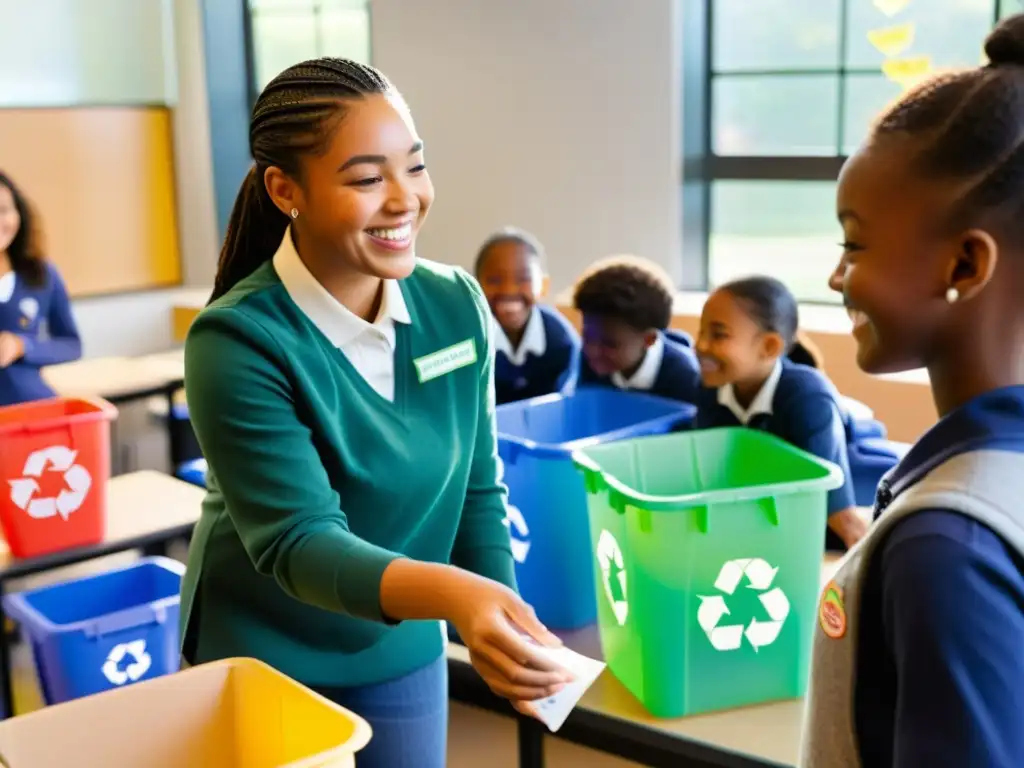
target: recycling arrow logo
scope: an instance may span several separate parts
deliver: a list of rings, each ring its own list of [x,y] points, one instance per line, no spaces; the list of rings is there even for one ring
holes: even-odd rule
[[[713,648],[722,652],[740,649],[744,636],[756,652],[761,648],[772,644],[778,637],[790,610],[789,600],[781,588],[772,586],[778,570],[761,558],[729,560],[722,566],[714,585],[720,594],[707,596],[699,595],[700,604],[697,614],[698,623],[707,636]],[[748,589],[759,591],[759,600],[769,617],[770,621],[758,621],[756,617],[751,619],[749,624],[720,624],[723,618],[731,614],[724,596],[732,596],[745,576]]]
[[[79,509],[84,501],[92,484],[91,476],[85,468],[75,463],[77,452],[64,446],[53,446],[32,452],[26,460],[21,478],[8,481],[11,489],[10,496],[13,503],[34,519],[45,519],[58,515],[66,521],[72,513]],[[66,487],[55,497],[38,497],[41,490],[38,480],[46,470],[62,472]]]
[[[510,527],[511,549],[514,560],[518,563],[524,563],[530,550],[531,545],[527,538],[530,532],[524,517],[518,507],[508,504],[505,525]],[[512,528],[518,536],[512,535]]]
[[[135,682],[145,675],[152,665],[152,660],[146,649],[146,643],[144,639],[116,645],[109,653],[105,662],[102,667],[103,674],[113,685],[120,686],[130,681]]]
[[[617,622],[620,626],[624,626],[629,611],[627,585],[627,578],[622,551],[615,537],[607,530],[602,530],[598,541],[596,554],[602,573],[604,590],[611,606]]]
[[[511,551],[515,562],[522,564],[526,559],[531,547],[529,540],[529,529],[524,516],[519,508],[511,504],[506,504],[506,516],[503,521],[504,525],[510,529],[510,541]],[[497,479],[499,483],[503,481],[504,473],[504,462],[498,457]]]

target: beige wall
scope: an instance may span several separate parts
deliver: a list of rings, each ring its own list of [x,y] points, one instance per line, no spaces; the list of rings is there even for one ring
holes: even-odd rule
[[[172,114],[172,129],[182,274],[186,288],[150,291],[75,300],[74,311],[82,332],[86,357],[142,354],[165,349],[174,344],[171,323],[173,305],[194,294],[187,287],[212,283],[219,246],[219,235],[215,217],[207,103],[205,65],[200,8],[201,0],[174,0],[174,42],[177,65],[177,99]]]
[[[435,207],[420,239],[419,252],[424,257],[469,266],[481,240],[495,228],[511,223],[531,230],[547,245],[553,286],[566,287],[589,261],[612,252],[633,251],[660,262],[678,277],[681,246],[678,3],[670,0],[374,0],[372,58],[406,96],[426,146],[426,158],[438,193]]]

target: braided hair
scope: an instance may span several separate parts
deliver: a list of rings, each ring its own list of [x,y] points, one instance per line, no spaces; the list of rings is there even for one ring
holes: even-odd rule
[[[273,165],[295,180],[300,178],[300,158],[305,155],[323,153],[328,146],[333,130],[344,115],[346,102],[369,95],[395,93],[394,88],[384,75],[372,67],[349,60],[325,57],[300,63],[283,71],[266,86],[255,103],[250,121],[249,144],[254,164],[243,182],[231,214],[224,243],[220,254],[211,302],[227,293],[231,288],[273,257],[287,229],[289,218],[277,208],[269,196],[264,179],[266,170]]]
[[[921,148],[912,155],[912,167],[927,178],[955,183],[959,188],[958,201],[952,212],[952,221],[959,228],[979,215],[989,216],[1001,235],[1012,238],[1017,244],[1024,245],[1024,227],[1019,223],[1024,211],[1024,13],[1004,19],[987,38],[984,49],[989,62],[982,67],[940,75],[919,84],[878,118],[874,128],[873,136],[906,136],[922,142]]]

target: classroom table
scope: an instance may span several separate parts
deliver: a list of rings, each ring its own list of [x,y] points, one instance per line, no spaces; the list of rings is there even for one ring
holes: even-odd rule
[[[61,397],[100,397],[115,405],[122,405],[158,396],[165,398],[169,414],[173,413],[175,398],[184,385],[184,354],[181,349],[167,352],[135,357],[106,357],[86,359],[63,364],[45,367],[42,372],[44,380]],[[174,427],[172,420],[168,417],[166,425],[172,467],[182,461],[183,450],[178,432]]]
[[[99,544],[71,549],[41,556],[21,559],[12,557],[5,542],[0,542],[0,628],[7,620],[2,606],[2,598],[10,581],[108,555],[140,549],[149,554],[163,553],[167,545],[176,539],[189,537],[199,517],[204,490],[159,472],[146,470],[126,474],[110,479],[107,488],[107,518],[106,535]],[[0,676],[3,680],[0,690],[1,720],[14,711],[9,637],[7,632],[0,631]]]
[[[802,713],[802,700],[790,700],[676,719],[655,719],[607,669],[587,692],[554,737],[655,768],[791,768],[797,759]],[[520,768],[544,768],[543,743],[547,730],[541,723],[518,714],[507,702],[492,694],[470,664],[466,647],[450,642],[447,651],[451,699],[517,720]],[[597,629],[593,626],[572,632],[558,633],[568,647],[591,657],[600,658],[601,652]],[[836,569],[839,557],[828,554],[822,566],[822,584],[826,583]]]

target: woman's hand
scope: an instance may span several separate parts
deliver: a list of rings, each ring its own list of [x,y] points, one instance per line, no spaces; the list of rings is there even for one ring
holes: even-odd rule
[[[560,690],[573,679],[571,674],[537,651],[536,644],[552,647],[559,647],[562,642],[540,623],[531,607],[510,589],[498,583],[461,571],[465,578],[460,598],[452,608],[449,619],[468,648],[472,664],[494,693],[512,701],[521,712],[532,714],[522,703],[545,698]]]
[[[21,337],[15,334],[5,331],[0,333],[0,368],[8,367],[21,357],[24,352],[24,344]]]
[[[499,583],[450,565],[417,561],[399,557],[387,566],[381,578],[381,608],[384,615],[396,620],[417,619],[443,619],[453,625],[468,648],[473,666],[497,695],[510,699],[519,711],[531,714],[528,703],[552,695],[573,679],[572,675],[538,651],[537,644],[558,648],[562,643],[540,623],[532,610],[514,591]]]

